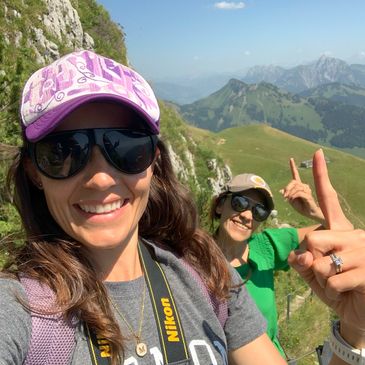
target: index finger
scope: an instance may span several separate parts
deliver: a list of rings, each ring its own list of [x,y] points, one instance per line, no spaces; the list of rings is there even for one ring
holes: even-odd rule
[[[297,168],[295,163],[294,158],[290,158],[289,163],[290,161],[290,166],[293,179],[297,181],[301,182],[301,179]]]
[[[340,230],[353,229],[352,224],[347,219],[341,207],[336,190],[333,187],[330,181],[328,174],[327,166],[322,149],[316,151],[313,158],[313,174],[318,201],[327,223],[329,229]]]

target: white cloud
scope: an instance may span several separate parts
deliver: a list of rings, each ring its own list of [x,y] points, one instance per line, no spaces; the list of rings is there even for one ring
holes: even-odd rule
[[[360,53],[360,57],[365,57],[365,51],[361,51]]]
[[[214,7],[218,9],[229,10],[233,10],[242,9],[245,7],[245,3],[243,2],[233,2],[221,1],[223,2],[218,2],[214,4]]]
[[[250,56],[251,54],[252,53],[248,50],[247,49],[244,53],[245,56]]]

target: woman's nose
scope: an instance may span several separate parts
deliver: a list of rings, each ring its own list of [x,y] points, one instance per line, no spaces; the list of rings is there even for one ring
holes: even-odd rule
[[[239,213],[239,216],[247,221],[251,221],[253,219],[252,212],[252,211],[249,207],[248,209],[244,211]]]
[[[90,158],[85,169],[85,187],[89,188],[101,190],[106,190],[112,186],[117,185],[119,171],[115,168],[106,160],[99,147],[100,146],[94,146],[92,150]]]

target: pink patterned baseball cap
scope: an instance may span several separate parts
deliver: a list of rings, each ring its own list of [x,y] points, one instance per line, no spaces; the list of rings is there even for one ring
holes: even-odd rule
[[[99,55],[91,51],[85,50],[68,54],[49,65],[36,71],[28,80],[23,90],[21,105],[21,116],[22,124],[27,139],[34,142],[42,138],[53,130],[68,114],[81,105],[91,101],[108,100],[122,103],[134,110],[137,114],[143,118],[153,134],[159,134],[159,124],[160,112],[157,100],[149,84],[135,71],[111,59]]]

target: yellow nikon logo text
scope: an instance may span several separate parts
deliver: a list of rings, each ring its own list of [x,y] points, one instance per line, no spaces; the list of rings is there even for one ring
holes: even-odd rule
[[[172,308],[170,302],[168,298],[161,298],[161,302],[164,310],[165,318],[164,325],[165,323],[165,329],[168,339],[169,342],[179,342],[180,340],[174,317],[173,309]]]
[[[100,356],[103,358],[111,357],[110,351],[110,347],[109,343],[106,339],[101,337],[97,335],[97,345],[100,351]]]

